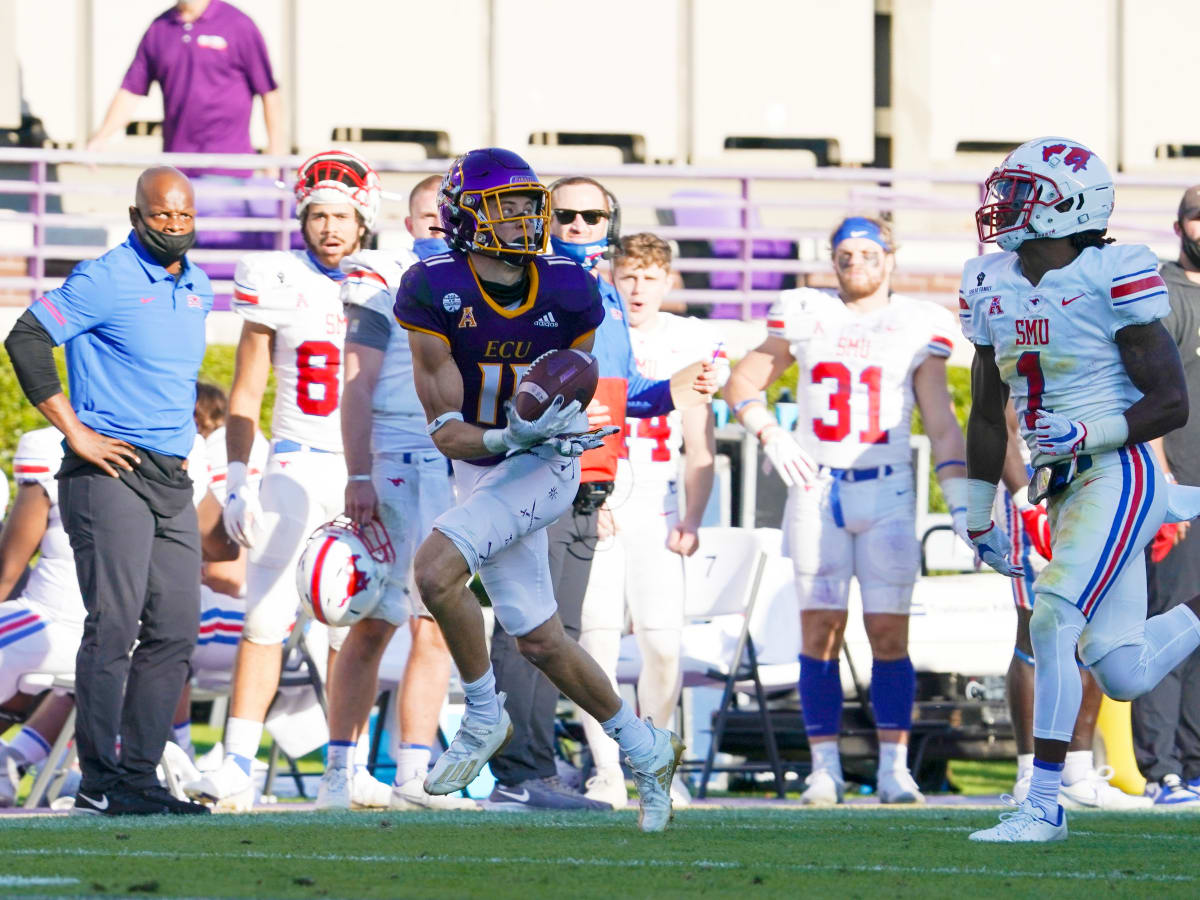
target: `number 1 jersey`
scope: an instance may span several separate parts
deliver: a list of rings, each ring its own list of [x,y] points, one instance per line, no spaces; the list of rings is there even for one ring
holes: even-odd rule
[[[341,453],[343,446],[338,410],[342,386],[342,360],[346,323],[339,284],[319,269],[306,251],[274,251],[247,255],[238,263],[232,306],[245,320],[274,330],[272,362],[277,383],[271,430],[274,439],[289,439],[317,449]]]
[[[1143,395],[1130,381],[1114,339],[1118,330],[1129,325],[1146,324],[1165,317],[1170,310],[1165,284],[1157,272],[1158,260],[1145,245],[1109,245],[1102,248],[1088,247],[1069,265],[1047,272],[1035,288],[1023,275],[1015,252],[985,254],[965,264],[959,302],[962,331],[973,344],[993,346],[999,374],[1009,386],[1021,433],[1037,466],[1049,460],[1036,452],[1036,412],[1040,407],[1080,421],[1121,413]]]
[[[953,349],[954,327],[951,313],[936,304],[894,294],[885,307],[865,314],[849,309],[838,296],[808,287],[784,292],[768,314],[768,335],[786,340],[799,368],[795,436],[819,464],[835,468],[860,468],[911,464],[909,440],[914,402],[913,373],[929,357],[947,358]]]

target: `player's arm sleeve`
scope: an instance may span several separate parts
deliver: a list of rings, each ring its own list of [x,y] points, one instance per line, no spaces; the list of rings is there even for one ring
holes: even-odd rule
[[[1109,328],[1110,338],[1125,326],[1147,324],[1165,318],[1170,311],[1167,287],[1160,274],[1158,260],[1145,245],[1113,245],[1104,249],[1101,253],[1112,254],[1110,263],[1111,279],[1107,285],[1098,285],[1102,291],[1107,290],[1112,316]]]
[[[977,300],[973,302],[968,299],[969,286],[975,286],[978,267],[969,263],[965,266],[958,297],[959,317],[960,328],[965,339],[974,345],[991,346],[992,341],[987,329],[983,303]]]
[[[424,267],[417,265],[409,268],[401,279],[393,309],[394,319],[406,330],[431,334],[450,344],[449,332],[450,323],[444,310],[434,304],[432,293]]]
[[[359,345],[385,352],[391,336],[392,323],[385,315],[368,308],[360,306],[346,306],[347,326],[345,343]]]
[[[6,340],[5,345],[20,386],[32,405],[36,405],[63,391],[53,356],[53,339],[31,311],[27,310],[16,322]]]

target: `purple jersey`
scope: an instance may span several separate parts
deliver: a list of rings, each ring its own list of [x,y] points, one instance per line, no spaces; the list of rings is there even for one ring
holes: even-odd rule
[[[251,17],[221,0],[212,0],[195,22],[184,23],[175,7],[158,16],[146,30],[121,86],[125,90],[144,96],[154,80],[162,87],[164,108],[163,145],[167,152],[252,153],[249,128],[253,97],[277,89],[262,36]],[[204,171],[249,176],[250,171],[216,169],[212,170],[190,170],[189,175]]]
[[[526,299],[512,310],[500,306],[486,293],[464,254],[455,252],[433,256],[410,267],[403,276],[394,307],[395,318],[404,329],[432,334],[446,341],[462,378],[464,391],[461,411],[466,422],[486,427],[504,427],[507,420],[504,403],[514,394],[518,382],[534,360],[547,351],[572,347],[596,330],[605,315],[595,279],[573,261],[558,256],[539,256],[528,266],[529,286]],[[471,461],[477,464],[491,464],[500,458]]]

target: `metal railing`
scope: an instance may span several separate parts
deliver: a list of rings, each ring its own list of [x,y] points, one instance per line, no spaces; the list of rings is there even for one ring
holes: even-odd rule
[[[957,276],[964,256],[984,251],[974,238],[973,215],[980,193],[978,177],[965,173],[831,167],[790,170],[760,170],[639,165],[571,171],[563,167],[541,167],[542,180],[583,173],[616,187],[625,215],[623,231],[651,230],[665,239],[686,242],[706,255],[677,257],[673,265],[680,273],[737,273],[736,289],[689,287],[673,292],[672,297],[694,305],[739,304],[742,319],[751,319],[754,306],[772,300],[778,288],[755,289],[756,274],[804,277],[830,271],[825,242],[831,225],[846,213],[924,214],[923,226],[903,231],[904,253],[924,260],[918,264],[901,262],[907,275]],[[38,149],[0,148],[0,167],[29,166],[26,177],[0,178],[0,260],[25,260],[24,275],[0,273],[0,295],[8,293],[10,305],[24,302],[59,284],[62,276],[47,277],[47,260],[75,261],[101,255],[109,245],[50,242],[49,233],[57,229],[103,229],[111,244],[110,230],[125,227],[125,215],[114,212],[49,212],[50,198],[133,198],[132,170],[166,163],[182,168],[241,168],[266,174],[246,183],[203,181],[206,197],[272,202],[273,216],[206,217],[198,222],[199,229],[273,234],[275,248],[287,248],[298,226],[292,215],[292,198],[287,186],[301,158],[251,155],[165,154],[135,156]],[[1112,228],[1120,237],[1169,243],[1176,199],[1164,194],[1162,201],[1119,209]],[[446,160],[395,163],[380,159],[372,162],[383,175],[423,175],[445,171]],[[390,193],[377,228],[384,235],[402,232],[407,196]],[[1183,190],[1191,181],[1179,176],[1118,178],[1118,186]],[[200,265],[235,263],[245,249],[196,249],[191,255]],[[795,249],[785,258],[755,258],[754,241],[787,241]],[[715,255],[707,241],[738,242],[734,254]],[[676,224],[681,213],[705,215],[713,224]],[[766,219],[809,222],[795,227],[759,223]],[[214,280],[218,295],[231,292],[230,280]],[[1137,220],[1151,215],[1162,227]],[[86,166],[86,179],[70,166]],[[27,206],[27,211],[2,208],[15,204]]]

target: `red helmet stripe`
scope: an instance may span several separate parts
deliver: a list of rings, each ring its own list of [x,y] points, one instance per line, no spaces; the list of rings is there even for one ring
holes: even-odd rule
[[[314,566],[309,588],[310,600],[314,615],[321,624],[328,624],[321,606],[320,593],[321,575],[325,558],[330,548],[337,539],[335,536],[331,535],[326,537],[318,553]]]

